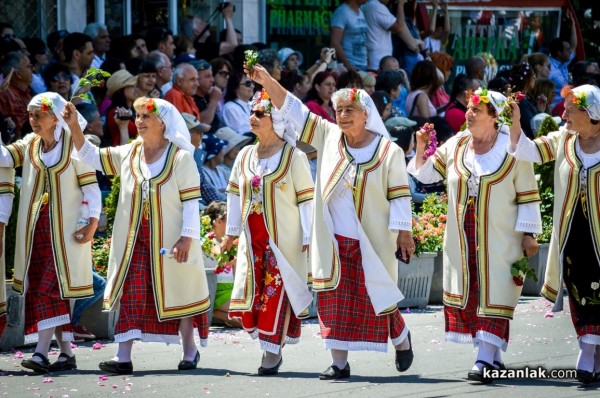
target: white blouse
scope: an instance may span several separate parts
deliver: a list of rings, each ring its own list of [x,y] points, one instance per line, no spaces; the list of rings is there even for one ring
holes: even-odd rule
[[[91,184],[81,187],[83,195],[83,201],[88,202],[89,213],[89,217],[99,219],[101,213],[102,207],[101,193],[98,184]],[[54,166],[59,162],[62,150],[62,135],[55,147],[48,152],[40,151],[40,157],[42,161],[48,168]],[[0,167],[5,167],[14,168],[14,163],[12,157],[8,151],[4,146],[0,146]],[[4,206],[0,210],[0,223],[5,215]],[[8,217],[10,217],[10,209],[8,212]],[[12,198],[11,200],[11,207],[12,205]]]
[[[193,239],[200,239],[200,229],[199,202],[195,200],[183,201],[183,221],[181,237],[189,237]],[[77,158],[95,168],[96,170],[103,171],[100,158],[99,148],[92,144],[86,140],[80,151],[74,150]],[[169,148],[163,152],[159,160],[150,164],[146,164],[142,159],[141,164],[142,173],[146,179],[150,179],[158,175],[162,170],[164,166]],[[148,197],[148,186],[145,180],[142,184],[143,194],[144,199]]]
[[[239,236],[241,232],[242,215],[241,212],[241,201],[240,196],[229,193],[227,195],[227,219],[226,234],[234,236]],[[303,245],[310,245],[310,239],[312,220],[313,201],[309,200],[299,204],[300,219],[303,235]],[[283,151],[283,146],[279,151],[269,158],[261,159],[256,156],[254,158],[254,169],[258,175],[263,175],[271,173],[276,169],[280,162]],[[263,194],[263,179],[261,178],[258,195],[252,192],[252,204],[262,202]]]
[[[495,143],[489,151],[484,154],[476,154],[472,147],[468,147],[465,153],[463,161],[465,166],[471,173],[468,183],[469,195],[476,197],[478,192],[480,177],[484,175],[488,175],[496,171],[501,166],[506,154],[506,148],[509,142],[509,138],[507,134],[503,133],[499,133]],[[518,206],[518,215],[515,230],[519,232],[536,233],[540,233],[542,224],[540,212],[538,210],[539,203],[527,203]],[[433,167],[433,157],[429,157],[421,168],[416,169],[416,157],[413,157],[407,167],[408,172],[423,183],[433,183],[444,179]]]

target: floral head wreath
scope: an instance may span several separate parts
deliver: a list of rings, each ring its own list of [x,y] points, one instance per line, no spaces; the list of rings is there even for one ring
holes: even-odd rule
[[[580,94],[573,93],[573,103],[578,106],[578,107],[586,110],[588,109],[590,105],[587,101],[587,96],[585,92],[578,93]]]
[[[48,112],[53,110],[54,105],[52,101],[50,99],[46,97],[42,97],[41,102],[41,106],[40,108],[42,112]]]
[[[481,102],[487,104],[491,101],[488,95],[488,90],[486,89],[478,88],[473,94],[470,98],[474,105],[478,105]]]
[[[264,88],[260,92],[258,105],[259,103],[264,109],[265,113],[271,113],[272,105],[271,100],[269,96],[266,92]]]
[[[153,100],[154,99],[149,99],[146,104],[146,109],[151,113],[158,114],[158,108],[156,104]]]
[[[359,101],[360,99],[360,93],[357,88],[352,88],[350,92],[350,95],[349,100],[354,102],[355,101]]]

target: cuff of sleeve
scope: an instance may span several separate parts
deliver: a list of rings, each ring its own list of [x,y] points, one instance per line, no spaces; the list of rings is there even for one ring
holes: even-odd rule
[[[517,143],[514,149],[515,150],[512,150],[510,141],[510,139],[508,144],[507,153],[510,155],[514,155],[520,152],[521,152],[520,149],[523,145],[523,142],[526,141],[522,138],[525,136],[523,130],[521,130],[521,131],[518,142]]]
[[[309,234],[308,236],[304,236],[303,239],[303,245],[309,245],[310,243],[310,238],[311,238]]]
[[[226,234],[232,236],[239,236],[241,231],[241,229],[240,227],[227,225],[226,230]]]
[[[389,224],[388,229],[393,232],[406,231],[412,231],[412,223],[411,221],[399,220],[391,220]]]
[[[531,233],[538,234],[542,233],[542,225],[538,223],[534,223],[519,221],[518,220],[516,226],[515,230],[518,232]]]
[[[100,218],[101,210],[94,210],[90,209],[89,213],[89,217],[91,218],[95,218],[99,219]]]
[[[78,152],[75,148],[75,153],[78,160],[85,159],[89,153],[89,152],[93,150],[94,146],[86,139],[81,149]]]
[[[6,225],[8,224],[10,217],[10,213],[0,213],[0,222],[4,223]]]
[[[288,113],[290,110],[295,99],[295,98],[292,94],[288,92],[287,94],[283,105],[279,111],[284,118]]]
[[[199,240],[200,236],[200,230],[199,230],[195,228],[183,227],[181,233],[181,237],[188,237],[197,240]]]

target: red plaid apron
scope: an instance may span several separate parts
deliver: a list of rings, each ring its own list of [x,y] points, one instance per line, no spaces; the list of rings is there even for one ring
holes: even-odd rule
[[[70,332],[62,335],[66,342],[72,330],[70,320],[70,301],[61,299],[52,245],[49,214],[49,206],[45,205],[40,211],[34,232],[33,248],[27,273],[28,286],[25,295],[25,326],[24,333],[27,337],[27,342],[37,341],[38,323],[46,321],[50,328],[60,326],[63,332]]]
[[[468,258],[469,284],[469,293],[467,303],[465,309],[461,309],[444,305],[445,327],[445,331],[460,334],[469,334],[473,339],[476,335],[477,331],[483,331],[494,335],[508,342],[509,338],[509,320],[501,318],[491,318],[477,315],[477,310],[479,302],[479,290],[476,241],[476,232],[474,204],[469,204],[466,209],[465,216],[464,227],[467,240]]]
[[[179,336],[179,319],[173,319],[160,322],[157,315],[152,278],[150,252],[150,232],[148,220],[142,218],[138,230],[130,265],[123,287],[123,293],[120,303],[119,319],[115,327],[115,335],[124,334],[133,330],[140,330],[142,335],[167,336]],[[208,312],[193,317],[194,327],[198,329],[201,340],[206,340],[208,336]],[[143,340],[156,341],[157,339],[149,336]]]
[[[368,350],[385,351],[387,347],[388,337],[393,340],[399,338],[405,328],[405,322],[397,308],[391,314],[380,316],[376,315],[367,292],[362,264],[362,256],[358,240],[336,235],[339,246],[340,268],[340,281],[338,287],[333,291],[317,292],[318,312],[321,334],[327,347],[348,350]],[[328,340],[335,340],[335,345],[328,346]],[[373,343],[381,345],[376,350]]]
[[[286,342],[290,343],[297,342],[301,333],[301,322],[291,310],[274,254],[268,244],[269,235],[262,214],[252,213],[248,218],[254,262],[254,294],[251,311],[229,311],[229,318],[241,318],[244,329],[251,333],[258,331],[258,337],[261,342],[265,342],[267,346],[280,347],[283,341],[285,332]],[[288,311],[290,311],[290,317],[287,331],[284,331],[285,321]]]

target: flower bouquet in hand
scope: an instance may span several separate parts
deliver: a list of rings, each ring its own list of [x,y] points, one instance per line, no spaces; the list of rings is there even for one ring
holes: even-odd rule
[[[111,75],[110,73],[98,68],[89,68],[84,77],[79,80],[78,85],[71,99],[71,101],[76,98],[79,98],[83,100],[90,100],[92,99],[88,92],[93,87],[99,87],[101,88],[105,86],[107,80]]]
[[[511,265],[511,274],[514,282],[516,286],[523,286],[525,278],[531,277],[536,282],[539,280],[534,269],[529,266],[528,257],[524,256],[520,259]]]
[[[513,126],[512,125],[512,110],[510,106],[513,103],[518,105],[526,96],[521,92],[512,93],[511,88],[509,87],[506,94],[507,99],[502,105],[502,109],[498,116],[498,120],[501,125],[505,125],[509,127]]]
[[[434,154],[438,146],[437,135],[433,123],[425,123],[421,128],[421,132],[428,134],[426,147],[423,155],[421,159],[425,160]]]
[[[252,73],[254,65],[258,62],[258,52],[253,50],[247,50],[244,52],[245,58],[245,64],[247,67],[249,72]]]

